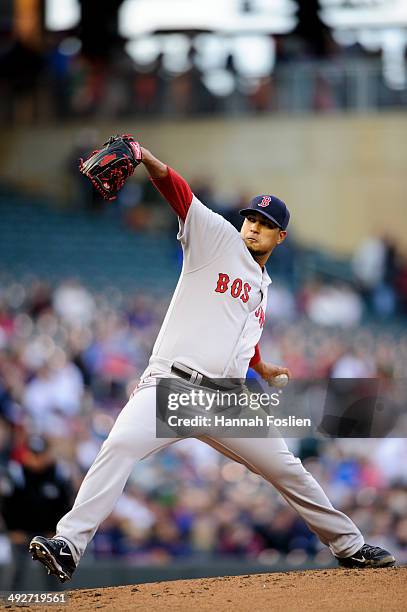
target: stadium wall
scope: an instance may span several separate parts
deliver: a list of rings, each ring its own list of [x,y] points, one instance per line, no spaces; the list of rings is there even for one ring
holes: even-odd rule
[[[94,124],[101,142],[112,133],[131,132],[157,155],[177,169],[188,179],[203,177],[213,182],[216,191],[225,197],[234,197],[238,192],[251,197],[257,193],[272,192],[285,199],[292,211],[292,228],[300,241],[343,254],[351,252],[362,237],[376,233],[393,235],[403,247],[407,247],[406,217],[407,193],[407,115],[402,113],[385,114],[300,117],[280,116],[162,121],[141,119],[112,124],[107,122]],[[67,161],[73,150],[79,134],[88,124],[83,122],[71,125],[4,129],[0,147],[0,180],[52,196],[69,199],[71,180],[67,171]]]

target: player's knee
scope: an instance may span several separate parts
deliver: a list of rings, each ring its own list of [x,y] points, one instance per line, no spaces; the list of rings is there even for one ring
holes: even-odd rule
[[[285,451],[278,454],[268,467],[268,471],[273,480],[280,482],[289,477],[291,478],[296,475],[302,476],[304,474],[305,470],[299,458],[295,457],[291,452]]]

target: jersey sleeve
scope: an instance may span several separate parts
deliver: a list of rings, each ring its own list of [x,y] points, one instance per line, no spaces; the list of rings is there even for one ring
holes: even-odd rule
[[[160,179],[151,179],[156,188],[168,202],[177,214],[179,219],[179,232],[177,237],[183,247],[186,272],[203,267],[218,257],[235,242],[241,238],[235,228],[220,215],[212,211],[196,198],[188,184],[176,171],[168,166],[168,174]]]
[[[172,207],[182,221],[185,221],[193,196],[192,192],[188,184],[176,171],[169,167],[168,168],[168,173],[164,178],[158,179],[150,178],[156,188]]]
[[[185,221],[179,218],[179,231],[177,237],[183,247],[185,271],[188,272],[207,266],[232,248],[236,248],[236,243],[241,241],[240,235],[234,227],[220,215],[207,208],[194,194]]]
[[[261,358],[259,346],[259,344],[256,344],[255,349],[254,355],[252,357],[249,363],[249,367],[253,367],[254,366],[258,363],[260,362]]]

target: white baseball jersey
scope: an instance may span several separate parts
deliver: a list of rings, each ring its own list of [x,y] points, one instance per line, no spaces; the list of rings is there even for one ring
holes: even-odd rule
[[[178,238],[182,246],[184,258],[182,271],[170,305],[153,349],[148,370],[160,369],[169,370],[174,361],[180,362],[210,377],[233,377],[244,378],[262,332],[265,316],[268,286],[271,282],[266,270],[254,260],[237,230],[221,216],[210,210],[193,195],[186,182],[170,168],[168,176],[153,182],[178,213],[180,227]]]

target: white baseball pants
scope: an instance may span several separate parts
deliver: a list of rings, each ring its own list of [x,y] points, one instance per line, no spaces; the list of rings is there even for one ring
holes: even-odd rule
[[[119,415],[109,435],[83,481],[72,509],[58,522],[56,536],[70,543],[75,562],[78,563],[88,543],[92,538],[101,522],[111,513],[126,484],[135,463],[174,443],[177,439],[157,439],[155,435],[156,421],[155,400],[156,396],[155,379],[149,377],[137,389]],[[203,436],[199,438],[229,457],[245,465],[253,472],[260,475],[273,485],[300,515],[311,530],[317,534],[322,543],[328,545],[333,554],[339,557],[352,556],[364,543],[362,535],[350,518],[333,507],[322,489],[310,473],[306,471],[299,459],[294,457],[282,438],[218,438]]]

